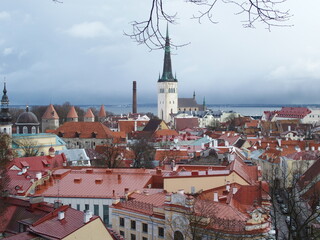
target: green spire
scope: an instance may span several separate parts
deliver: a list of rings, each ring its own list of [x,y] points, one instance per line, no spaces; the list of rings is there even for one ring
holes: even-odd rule
[[[207,110],[206,109],[206,105],[205,96],[203,99],[203,111]]]
[[[172,70],[171,60],[170,45],[170,41],[168,28],[168,24],[167,22],[166,36],[166,40],[164,50],[165,50],[164,61],[162,77],[157,81],[162,82],[176,82],[177,80],[173,77]]]

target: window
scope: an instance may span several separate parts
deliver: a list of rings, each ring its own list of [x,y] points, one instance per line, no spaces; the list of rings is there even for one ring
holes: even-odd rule
[[[142,240],[148,240],[148,238],[146,237],[142,237]]]
[[[136,235],[135,234],[131,234],[131,240],[136,240]]]
[[[164,237],[164,228],[160,227],[158,227],[158,236],[160,237]]]
[[[131,229],[135,230],[136,228],[136,221],[132,220],[131,221]]]
[[[125,236],[124,231],[120,231],[120,235],[124,237]]]
[[[80,210],[80,204],[77,204],[77,210]]]
[[[120,226],[124,227],[125,225],[124,218],[120,217],[119,220],[119,222]]]
[[[89,210],[89,204],[85,204],[85,210]]]
[[[103,220],[106,225],[109,225],[109,206],[107,205],[103,205]]]
[[[142,230],[144,233],[148,233],[148,224],[144,223],[142,225]]]
[[[96,205],[95,203],[94,208],[94,215],[99,216],[99,205]]]
[[[5,127],[3,130],[4,133],[7,133],[7,129]]]
[[[27,134],[28,132],[28,130],[26,126],[24,126],[23,129],[23,134]]]
[[[33,134],[36,134],[36,127],[33,126],[31,130],[32,135]]]

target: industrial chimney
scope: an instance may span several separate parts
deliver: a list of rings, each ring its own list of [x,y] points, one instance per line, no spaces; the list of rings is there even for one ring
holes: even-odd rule
[[[133,95],[132,108],[132,112],[133,114],[137,113],[137,96],[136,81],[133,81]]]

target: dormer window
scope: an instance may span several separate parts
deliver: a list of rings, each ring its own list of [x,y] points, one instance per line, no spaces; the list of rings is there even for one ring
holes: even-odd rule
[[[75,135],[78,139],[80,137],[81,133],[81,132],[76,131]]]

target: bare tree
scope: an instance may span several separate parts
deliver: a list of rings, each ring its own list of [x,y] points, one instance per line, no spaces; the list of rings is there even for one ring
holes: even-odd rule
[[[152,168],[153,167],[152,160],[154,160],[155,150],[155,149],[148,140],[149,139],[143,138],[136,140],[134,143],[129,145],[129,148],[133,151],[134,159],[133,167],[138,168],[144,167],[148,168]]]
[[[40,147],[37,142],[31,139],[27,139],[25,138],[23,139],[17,139],[13,141],[18,145],[18,149],[21,149],[23,155],[21,156],[25,157],[38,156],[39,154]]]
[[[8,135],[0,134],[0,195],[0,215],[3,216],[3,215],[6,210],[6,205],[4,201],[3,202],[3,197],[6,195],[5,192],[6,189],[10,180],[7,174],[7,166],[11,159],[12,155],[12,153],[10,147],[10,139]]]
[[[116,168],[123,167],[124,165],[123,160],[126,149],[122,148],[118,146],[112,145],[107,145],[103,146],[104,151],[103,151],[101,160],[99,162],[100,164],[98,165],[110,168]]]
[[[280,166],[273,164],[269,172],[268,180],[270,188],[269,193],[271,198],[272,208],[272,217],[273,223],[276,229],[276,239],[319,239],[320,235],[318,231],[310,231],[310,229],[317,221],[320,215],[319,207],[320,193],[315,183],[310,189],[309,188],[307,197],[305,196],[306,188],[301,185],[301,177],[306,169],[301,165],[308,164],[304,161],[301,161],[301,164],[295,168],[287,169],[281,169]]]
[[[261,22],[269,29],[274,26],[289,26],[284,23],[290,19],[291,15],[288,10],[279,10],[278,7],[287,0],[242,0],[238,1],[230,0],[186,0],[186,3],[195,4],[199,12],[191,17],[201,22],[205,18],[209,19],[212,23],[217,23],[214,19],[214,15],[213,13],[216,6],[219,2],[232,4],[238,6],[239,11],[235,14],[242,14],[246,15],[246,19],[243,24],[244,27],[254,28],[257,22]],[[158,49],[164,47],[164,41],[165,37],[161,29],[162,20],[172,24],[176,23],[177,13],[171,14],[168,11],[165,7],[165,0],[152,0],[150,10],[147,19],[138,21],[132,21],[132,33],[124,33],[139,44],[146,44],[149,49]],[[176,47],[184,45],[175,45],[171,45]]]

